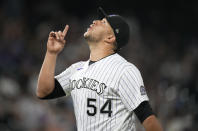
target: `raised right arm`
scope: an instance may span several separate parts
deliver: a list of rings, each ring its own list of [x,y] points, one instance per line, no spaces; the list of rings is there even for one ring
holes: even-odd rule
[[[69,28],[69,27],[70,26],[66,25],[64,30],[62,33],[61,31],[57,32],[50,32],[47,44],[47,49],[43,64],[42,65],[39,75],[38,80],[37,88],[36,93],[37,97],[42,98],[50,94],[54,89],[55,85],[54,76],[55,71],[56,61],[58,55],[62,50],[63,49],[66,42],[64,38],[65,38],[66,35]]]

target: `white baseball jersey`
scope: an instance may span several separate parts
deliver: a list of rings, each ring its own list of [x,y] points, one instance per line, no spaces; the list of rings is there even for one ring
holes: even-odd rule
[[[148,101],[148,98],[144,88],[143,80],[139,71],[133,64],[128,62],[122,57],[116,53],[106,57],[90,65],[89,64],[89,60],[84,62],[79,62],[72,65],[59,75],[55,77],[59,82],[64,90],[67,96],[71,95],[73,101],[76,119],[78,131],[135,131],[135,119],[133,111],[140,103],[144,101]]]

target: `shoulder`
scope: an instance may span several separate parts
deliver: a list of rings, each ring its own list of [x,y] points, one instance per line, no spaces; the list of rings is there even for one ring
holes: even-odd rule
[[[65,69],[61,74],[69,74],[74,73],[79,69],[83,67],[86,62],[87,61],[81,61],[74,63]]]
[[[127,62],[124,69],[122,70],[125,72],[132,72],[138,74],[140,74],[140,69],[139,71],[138,67],[133,64],[129,62]]]
[[[80,61],[78,62],[74,63],[69,67],[76,69],[83,67],[87,61]]]
[[[140,72],[137,66],[136,66],[132,63],[128,61],[123,57],[118,54],[115,55],[115,61],[117,62],[115,62],[117,66],[121,66],[119,67],[122,71],[122,73],[129,72],[133,72],[140,73]]]

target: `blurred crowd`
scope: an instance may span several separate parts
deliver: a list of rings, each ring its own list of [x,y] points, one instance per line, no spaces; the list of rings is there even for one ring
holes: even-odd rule
[[[5,131],[76,131],[76,127],[75,120],[71,98],[61,98],[47,101],[38,99],[35,94],[37,83],[38,75],[45,55],[47,38],[50,31],[55,31],[62,30],[66,24],[71,25],[66,39],[67,43],[64,49],[59,55],[56,67],[56,75],[60,73],[73,63],[79,61],[89,59],[89,49],[83,37],[83,34],[88,26],[96,17],[96,13],[93,11],[82,17],[65,11],[62,4],[51,0],[37,3],[30,0],[28,5],[26,0],[9,0],[0,2],[0,94],[0,130]],[[145,21],[133,13],[131,15],[123,14],[130,26],[131,36],[128,45],[121,50],[120,54],[139,68],[143,78],[152,108],[166,131],[197,131],[198,129],[198,46],[198,38],[191,32],[179,32],[171,29],[175,28],[167,25],[159,20],[160,12],[154,11],[150,13],[151,24],[144,24]],[[143,130],[141,124],[137,120],[138,130]]]

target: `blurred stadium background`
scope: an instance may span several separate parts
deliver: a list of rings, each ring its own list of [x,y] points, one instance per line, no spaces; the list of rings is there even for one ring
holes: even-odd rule
[[[140,69],[153,109],[164,127],[165,131],[198,131],[198,36],[198,1],[181,1],[177,0],[155,1],[140,1],[136,0],[130,1],[122,1],[118,0],[110,1],[94,0],[81,1],[73,0],[69,1],[63,0],[1,0],[0,3],[0,131],[76,131],[73,109],[71,98],[65,99],[64,97],[59,99],[47,101],[42,101],[36,98],[35,93],[37,79],[43,59],[45,54],[48,35],[51,30],[62,30],[67,23],[70,27],[67,38],[67,45],[57,60],[56,74],[58,74],[71,64],[80,60],[87,60],[89,57],[89,50],[83,37],[83,33],[91,22],[97,17],[96,12],[97,6],[101,6],[109,13],[117,13],[122,15],[126,18],[130,25],[131,35],[129,44],[122,50],[121,55],[134,64]],[[138,131],[143,130],[137,120]]]

